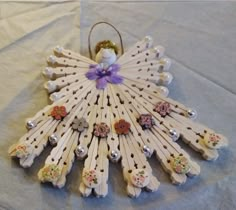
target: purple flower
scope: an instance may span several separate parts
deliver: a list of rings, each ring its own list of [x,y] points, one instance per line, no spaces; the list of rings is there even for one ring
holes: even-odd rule
[[[96,88],[99,89],[103,89],[106,87],[107,83],[108,82],[114,84],[121,84],[123,81],[123,77],[117,74],[118,70],[119,72],[120,66],[117,64],[112,64],[106,69],[103,68],[99,65],[90,65],[89,67],[89,71],[84,75],[90,80],[96,80]]]

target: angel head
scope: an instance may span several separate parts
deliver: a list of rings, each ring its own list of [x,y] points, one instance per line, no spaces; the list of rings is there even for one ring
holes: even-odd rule
[[[116,59],[117,61],[118,47],[111,41],[109,40],[105,40],[98,43],[97,44],[95,48],[95,51],[96,55],[95,59],[97,63],[102,63],[107,66],[109,66],[115,63]]]

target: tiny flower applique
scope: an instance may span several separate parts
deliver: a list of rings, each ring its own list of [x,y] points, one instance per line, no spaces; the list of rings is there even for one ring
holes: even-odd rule
[[[99,65],[90,65],[89,70],[85,75],[89,80],[96,80],[96,88],[99,89],[104,89],[107,85],[107,83],[117,84],[121,84],[123,81],[123,77],[117,74],[118,70],[119,72],[120,67],[118,64],[114,64],[110,65],[107,69],[103,68],[102,66],[98,64]]]
[[[170,104],[167,102],[158,102],[154,109],[154,111],[158,112],[162,117],[164,117],[171,112]]]
[[[179,156],[175,158],[174,159],[172,165],[174,170],[175,170],[176,173],[181,174],[185,174],[189,172],[191,168],[190,165],[190,164],[187,158],[183,156]]]
[[[211,141],[214,147],[215,146],[219,143],[220,138],[219,135],[217,135],[213,133],[211,134],[210,134],[209,139],[210,143]]]
[[[204,142],[207,147],[211,149],[218,149],[223,146],[223,141],[221,135],[220,135],[216,133],[209,133],[211,134],[206,134],[204,138]]]
[[[82,178],[83,182],[87,187],[92,188],[97,187],[101,182],[101,177],[99,173],[95,170],[94,169],[88,170],[84,169],[83,171]]]
[[[133,185],[140,188],[144,187],[148,185],[150,181],[150,176],[148,172],[142,169],[135,169],[131,174],[131,181]]]
[[[109,132],[110,132],[110,128],[109,127],[106,123],[102,122],[103,123],[96,124],[94,130],[94,135],[98,137],[106,137]]]
[[[54,119],[59,120],[60,120],[67,115],[67,112],[65,106],[54,106],[52,112],[51,110],[51,115]]]
[[[122,119],[120,120],[114,124],[115,129],[117,134],[128,134],[130,130],[130,123],[125,121],[126,120]]]
[[[89,127],[89,125],[87,121],[83,118],[75,118],[72,123],[72,129],[75,130],[79,131],[80,132],[84,131],[85,129]]]
[[[51,165],[47,165],[42,169],[41,174],[40,180],[44,181],[43,182],[47,181],[48,182],[56,182],[60,177],[61,173],[61,169],[55,164],[49,164]]]
[[[147,114],[141,114],[138,120],[138,121],[140,125],[143,129],[150,129],[154,124],[155,126],[155,122],[152,116],[153,115]]]
[[[29,156],[32,151],[32,146],[28,144],[24,143],[17,145],[15,149],[15,153],[14,153],[16,157],[21,158],[25,158]]]

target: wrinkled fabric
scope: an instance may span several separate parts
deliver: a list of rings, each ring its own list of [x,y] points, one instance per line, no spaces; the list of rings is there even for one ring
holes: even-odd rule
[[[52,2],[0,2],[0,133],[0,209],[23,210],[56,210],[74,209],[87,210],[124,209],[151,210],[155,209],[172,210],[197,210],[201,209],[212,210],[220,209],[225,210],[236,209],[236,171],[235,167],[236,157],[236,145],[235,136],[236,124],[235,97],[236,89],[236,50],[236,2],[186,1],[175,2],[155,1],[130,2],[115,1],[111,2],[101,1],[73,1],[56,3]],[[172,185],[168,174],[164,171],[154,156],[149,161],[153,169],[153,173],[161,183],[159,191],[154,193],[144,192],[136,200],[126,196],[126,186],[120,165],[111,163],[109,167],[109,192],[106,198],[99,199],[94,197],[84,198],[78,193],[78,187],[81,180],[83,161],[75,161],[64,188],[58,189],[46,184],[40,184],[37,178],[37,174],[50,152],[50,148],[46,148],[30,169],[22,169],[17,162],[9,158],[7,152],[9,146],[14,143],[26,132],[25,125],[25,119],[32,116],[48,103],[48,96],[43,87],[45,81],[41,74],[46,65],[46,58],[52,53],[52,49],[58,45],[74,50],[88,56],[88,45],[87,41],[89,30],[94,23],[104,20],[110,22],[118,28],[122,35],[125,49],[132,45],[146,35],[151,35],[156,45],[163,45],[166,49],[166,55],[170,57],[173,63],[170,70],[174,77],[173,82],[170,86],[170,97],[196,109],[199,113],[197,121],[201,122],[218,131],[228,137],[230,145],[228,149],[221,150],[219,159],[214,162],[204,161],[200,155],[180,141],[179,143],[201,167],[201,176],[189,179],[183,186]],[[104,39],[111,39],[119,45],[117,35],[108,27],[104,28],[99,26],[93,33],[92,46]]]

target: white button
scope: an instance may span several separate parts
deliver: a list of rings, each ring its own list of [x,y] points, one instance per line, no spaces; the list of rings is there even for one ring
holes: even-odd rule
[[[148,185],[150,181],[150,176],[148,172],[143,169],[135,169],[135,171],[134,169],[130,175],[130,178],[133,185],[140,188],[144,187]]]
[[[189,161],[186,157],[182,156],[179,156],[175,158],[174,159],[172,163],[172,166],[175,172],[179,174],[184,174],[188,173],[191,169],[191,167]]]
[[[85,185],[90,188],[95,188],[100,185],[101,181],[101,177],[100,173],[93,169],[87,170],[89,169],[84,169],[83,172],[82,176],[82,180]]]

